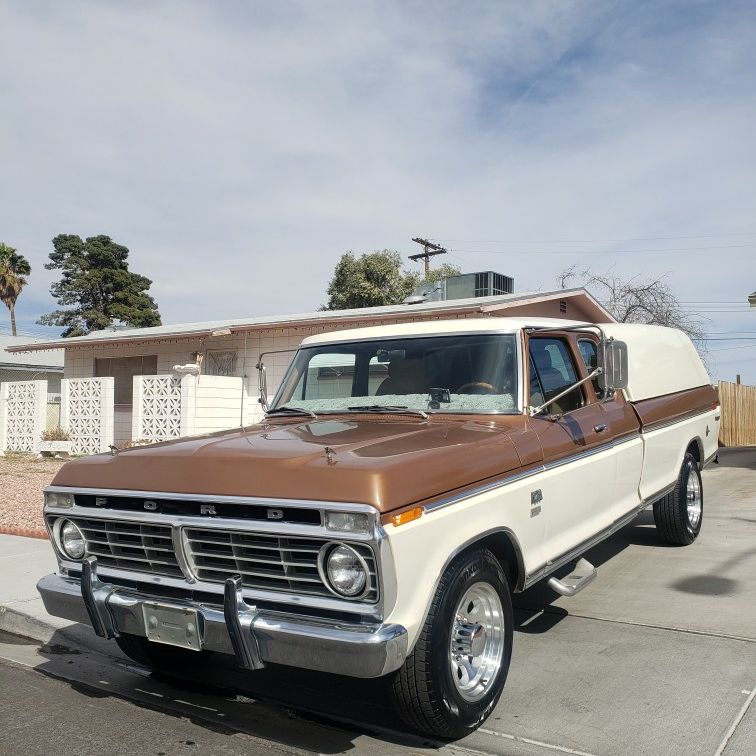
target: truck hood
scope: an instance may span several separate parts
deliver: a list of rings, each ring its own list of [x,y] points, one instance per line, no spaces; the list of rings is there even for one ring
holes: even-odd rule
[[[531,435],[522,416],[498,416],[491,421],[481,418],[443,419],[436,417],[427,422],[411,417],[359,417],[299,421],[282,420],[233,431],[125,450],[115,455],[103,454],[68,462],[57,474],[52,484],[71,487],[327,501],[371,504],[383,513],[497,477],[534,461],[531,437],[519,446],[530,448],[528,460],[518,453],[518,440]]]

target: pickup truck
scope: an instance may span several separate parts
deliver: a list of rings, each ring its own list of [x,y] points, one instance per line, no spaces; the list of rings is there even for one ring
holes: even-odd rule
[[[398,712],[408,727],[444,738],[462,737],[485,721],[502,693],[511,659],[513,634],[512,596],[545,579],[556,593],[569,596],[588,585],[597,572],[581,555],[651,506],[661,542],[690,545],[701,532],[703,514],[702,468],[716,457],[720,414],[718,396],[692,343],[681,331],[655,326],[491,317],[390,325],[310,336],[302,342],[271,402],[267,398],[264,355],[258,365],[265,419],[257,425],[74,460],[63,466],[45,493],[44,517],[60,568],[37,585],[50,614],[91,624],[98,636],[113,638],[128,656],[155,669],[190,669],[214,662],[214,654],[233,654],[241,667],[254,671],[272,663],[365,678],[389,677]]]

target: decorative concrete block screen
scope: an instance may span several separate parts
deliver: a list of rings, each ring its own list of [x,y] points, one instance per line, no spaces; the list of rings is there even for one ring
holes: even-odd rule
[[[71,437],[73,454],[90,454],[104,452],[113,444],[114,434],[114,380],[111,376],[98,378],[64,379],[61,386],[61,426],[68,431]]]
[[[182,406],[186,406],[187,395],[194,386],[195,377],[188,375],[182,376],[169,374],[148,376],[140,375],[134,377],[134,390],[132,428],[132,439],[137,440],[160,441],[187,435],[186,416],[182,425]]]
[[[34,452],[46,426],[47,404],[47,381],[19,381],[17,382],[3,382],[2,387],[2,395],[0,411],[0,421],[3,451]]]

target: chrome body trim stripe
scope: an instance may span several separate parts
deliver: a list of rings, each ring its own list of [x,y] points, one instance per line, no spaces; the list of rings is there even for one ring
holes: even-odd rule
[[[515,472],[502,478],[467,491],[449,496],[423,506],[424,513],[431,513],[445,507],[463,500],[513,483],[518,481],[604,452],[626,443],[629,443],[641,438],[640,434],[635,434],[627,436],[618,441],[613,440],[595,447],[522,471]]]
[[[717,412],[711,407],[704,410],[698,410],[690,412],[673,419],[669,419],[658,421],[642,427],[641,433],[651,432],[693,419],[706,414]]]

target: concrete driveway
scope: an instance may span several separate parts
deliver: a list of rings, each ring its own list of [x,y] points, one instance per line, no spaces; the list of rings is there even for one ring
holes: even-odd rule
[[[246,733],[257,745],[268,743],[275,750],[333,753],[417,753],[438,750],[450,753],[523,754],[704,754],[751,755],[756,753],[756,563],[756,450],[723,450],[722,463],[705,471],[705,518],[702,534],[692,547],[668,547],[657,540],[650,511],[586,556],[599,568],[598,578],[578,596],[565,600],[541,585],[517,597],[514,655],[506,690],[496,711],[479,731],[451,746],[425,741],[401,733],[382,685],[278,667],[249,675],[228,668],[187,687],[150,678],[81,626],[59,632],[44,648],[0,640],[0,656],[71,682],[72,697],[83,685],[103,696],[116,696],[206,725],[205,753],[219,752],[218,738]]]

